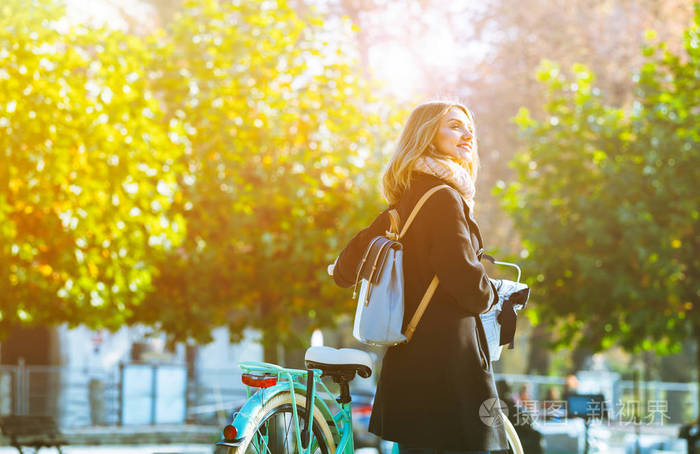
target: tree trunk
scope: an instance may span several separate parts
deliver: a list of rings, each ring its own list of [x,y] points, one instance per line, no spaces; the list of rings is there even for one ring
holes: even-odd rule
[[[650,386],[655,374],[655,355],[653,351],[645,351],[642,356],[643,356],[644,375],[643,378],[645,384],[643,396],[643,409],[648,409],[650,400],[654,400],[653,392]]]
[[[591,349],[587,347],[581,346],[577,346],[571,353],[572,369],[573,369],[572,373],[575,373],[580,370],[583,370],[587,365],[588,360],[590,359],[593,353]]]
[[[279,351],[279,337],[275,331],[267,331],[267,330],[263,332],[262,342],[263,346],[263,358],[264,362],[280,365],[282,366]]]
[[[533,328],[530,340],[530,345],[526,373],[529,374],[539,374],[544,375],[548,374],[549,368],[549,364],[551,355],[549,350],[550,332],[544,324],[539,324]]]
[[[199,345],[185,345],[185,355],[187,379],[186,403],[186,407],[188,410],[199,402],[200,402],[200,392],[197,362],[199,351]],[[187,422],[194,422],[191,416],[188,415]]]
[[[658,361],[658,378],[664,382],[675,382],[692,383],[695,378],[695,369],[691,367],[695,352],[694,353],[696,342],[694,331],[681,345],[682,351],[676,354],[661,356]],[[692,407],[688,410],[686,403],[688,397],[687,391],[673,390],[667,390],[665,394],[665,399],[667,401],[668,417],[667,423],[672,424],[679,424],[691,419],[695,414]],[[662,394],[660,397],[664,398]]]

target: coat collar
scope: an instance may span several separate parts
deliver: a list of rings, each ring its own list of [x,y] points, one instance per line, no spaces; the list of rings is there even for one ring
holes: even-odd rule
[[[433,175],[418,171],[414,171],[412,175],[411,184],[408,190],[411,191],[414,187],[418,188],[421,193],[423,193],[435,186],[445,184],[449,186],[459,193],[459,190],[452,184]],[[475,223],[472,211],[467,204],[463,200],[463,204],[468,218]]]
[[[432,187],[445,184],[460,192],[451,184],[433,175],[418,171],[414,171],[412,175],[411,183],[406,193],[416,191],[421,195],[417,195],[418,198]],[[472,211],[465,201],[460,197],[466,217],[470,225],[470,230],[477,236],[479,244],[476,249],[478,250],[483,248],[483,240],[481,236],[479,227],[475,219]]]

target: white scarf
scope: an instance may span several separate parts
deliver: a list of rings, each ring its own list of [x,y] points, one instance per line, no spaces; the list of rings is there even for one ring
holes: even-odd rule
[[[469,207],[472,212],[474,208],[475,185],[467,168],[448,158],[441,159],[423,155],[419,158],[414,165],[414,169],[437,177],[449,183],[455,187]]]

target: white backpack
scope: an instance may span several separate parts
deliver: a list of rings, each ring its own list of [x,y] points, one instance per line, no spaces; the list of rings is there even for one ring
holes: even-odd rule
[[[358,296],[356,291],[359,283],[360,287],[353,331],[353,336],[362,343],[377,346],[390,346],[409,341],[413,334],[438,285],[438,276],[434,276],[407,328],[405,333],[401,333],[404,311],[403,246],[400,241],[407,231],[422,206],[432,194],[441,189],[450,187],[446,185],[439,185],[428,190],[417,203],[399,234],[400,219],[397,209],[390,210],[391,224],[390,229],[382,236],[377,236],[371,240],[359,266],[352,298]]]

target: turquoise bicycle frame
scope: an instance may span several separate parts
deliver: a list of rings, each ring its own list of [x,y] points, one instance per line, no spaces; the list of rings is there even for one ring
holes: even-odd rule
[[[328,423],[335,438],[337,434],[336,451],[328,454],[354,454],[354,448],[351,411],[351,405],[337,402],[330,391],[320,378],[323,371],[316,369],[302,370],[285,368],[272,364],[260,362],[240,362],[240,366],[244,373],[260,373],[277,375],[277,385],[265,388],[259,388],[253,394],[248,387],[248,399],[238,413],[234,415],[232,424],[237,430],[237,438],[233,440],[222,440],[216,445],[234,448],[240,446],[247,435],[256,430],[256,422],[255,417],[262,409],[265,403],[280,393],[289,392],[292,399],[292,408],[294,427],[298,450],[298,454],[310,454],[316,447],[310,442],[306,448],[302,448],[302,432],[300,426],[295,396],[300,395],[307,399],[308,390],[305,382],[309,373],[313,374],[312,386],[313,386],[310,402],[308,420],[313,422],[313,412],[320,410],[323,416]],[[317,395],[316,387],[320,386],[327,398],[333,402],[338,409],[335,413],[331,411],[328,403]]]

